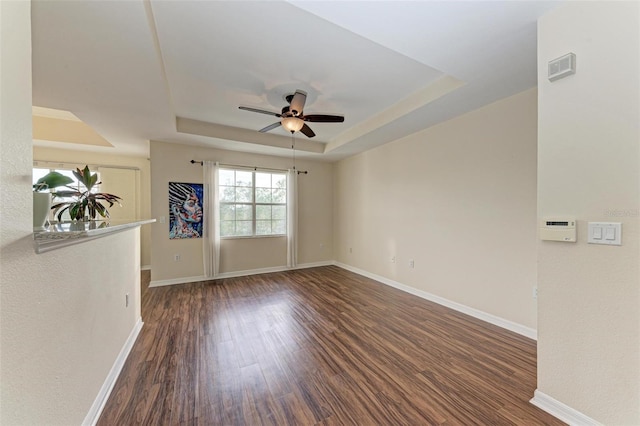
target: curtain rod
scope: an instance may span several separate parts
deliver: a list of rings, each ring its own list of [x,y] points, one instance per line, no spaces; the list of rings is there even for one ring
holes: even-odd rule
[[[288,170],[283,169],[269,168],[265,167],[249,166],[243,165],[229,164],[219,163],[220,166],[243,168],[250,169],[255,171],[260,170],[267,170],[274,171],[285,172]],[[198,164],[203,165],[203,161],[190,160],[191,165],[192,164]],[[308,174],[308,171],[297,171],[298,174]]]

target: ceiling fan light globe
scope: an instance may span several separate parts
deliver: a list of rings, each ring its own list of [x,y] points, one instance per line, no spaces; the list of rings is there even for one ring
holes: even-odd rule
[[[304,125],[304,121],[302,119],[295,117],[286,117],[282,119],[281,124],[283,128],[290,132],[296,132],[301,130]]]

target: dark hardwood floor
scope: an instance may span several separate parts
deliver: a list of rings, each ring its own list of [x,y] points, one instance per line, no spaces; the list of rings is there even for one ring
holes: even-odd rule
[[[99,425],[166,425],[189,424],[212,425],[311,424],[406,425],[507,425],[563,424],[528,402],[536,387],[536,345],[534,341],[336,267],[318,268],[148,289],[143,285],[142,311],[144,326],[99,420]],[[148,272],[142,278],[148,284]]]

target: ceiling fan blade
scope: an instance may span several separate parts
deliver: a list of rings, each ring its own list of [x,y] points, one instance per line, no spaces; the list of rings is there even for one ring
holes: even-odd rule
[[[306,124],[304,124],[300,131],[308,137],[311,138],[315,136],[315,134],[311,128]]]
[[[314,122],[335,123],[339,123],[344,122],[344,116],[329,115],[315,114],[306,115],[301,118],[305,121]]]
[[[253,108],[240,106],[239,109],[248,111],[253,112],[265,114],[274,116],[278,117],[282,117],[282,115],[278,113],[264,110],[260,109]]]
[[[298,116],[302,114],[306,100],[307,94],[300,90],[296,90],[290,103],[290,110],[294,116]]]
[[[269,131],[281,125],[281,123],[280,122],[276,122],[264,128],[259,130],[259,132],[264,133]]]

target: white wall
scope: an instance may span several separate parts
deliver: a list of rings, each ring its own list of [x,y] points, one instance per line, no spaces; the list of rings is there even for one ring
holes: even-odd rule
[[[536,281],[536,90],[532,89],[402,139],[368,151],[342,161],[335,166],[334,192],[335,248],[336,259],[340,262],[479,310],[532,329],[536,329],[536,303],[531,294]],[[411,258],[416,262],[414,270],[407,265]]]
[[[640,424],[640,282],[639,270],[640,248],[638,242],[640,201],[640,2],[569,2],[540,18],[538,28],[539,126],[538,154],[538,214],[542,217],[561,214],[575,216],[578,221],[578,242],[574,244],[538,242],[539,319],[538,340],[538,390],[603,424]],[[623,235],[621,247],[590,245],[587,241],[587,221],[607,221],[622,222]],[[570,51],[577,55],[577,74],[550,83],[546,76],[546,63]]]
[[[80,424],[85,418],[119,353],[139,317],[139,239],[137,231],[130,231],[36,256],[33,248],[31,175],[32,171],[30,2],[1,2],[0,6],[0,324],[0,423],[4,425],[59,425]],[[124,297],[127,292],[132,296],[130,308],[125,308]]]
[[[138,206],[139,216],[131,219],[146,219],[151,218],[150,195],[150,163],[148,159],[144,157],[126,156],[83,151],[40,147],[33,147],[33,160],[68,163],[77,163],[81,166],[86,164],[93,165],[103,165],[129,167],[140,169],[140,177]],[[150,226],[141,226],[141,266],[149,266],[151,263],[151,247]],[[113,189],[114,195],[122,195],[125,191],[122,192],[117,189]],[[114,206],[109,212],[117,213],[118,206]],[[122,201],[126,204],[126,199]]]
[[[151,141],[151,184],[152,216],[158,219],[162,216],[169,217],[168,182],[202,183],[202,166],[189,164],[190,160],[213,160],[222,163],[284,169],[291,168],[292,158],[260,155]],[[299,170],[308,170],[310,174],[298,176],[299,191],[299,241],[298,264],[332,261],[333,257],[332,183],[333,165],[329,163],[297,159],[296,165]],[[202,239],[169,240],[169,223],[158,223],[152,224],[152,285],[164,281],[203,277],[202,249]],[[232,272],[286,266],[286,241],[283,236],[251,239],[223,239],[221,245],[221,273]],[[174,262],[174,254],[180,254],[180,262]]]

